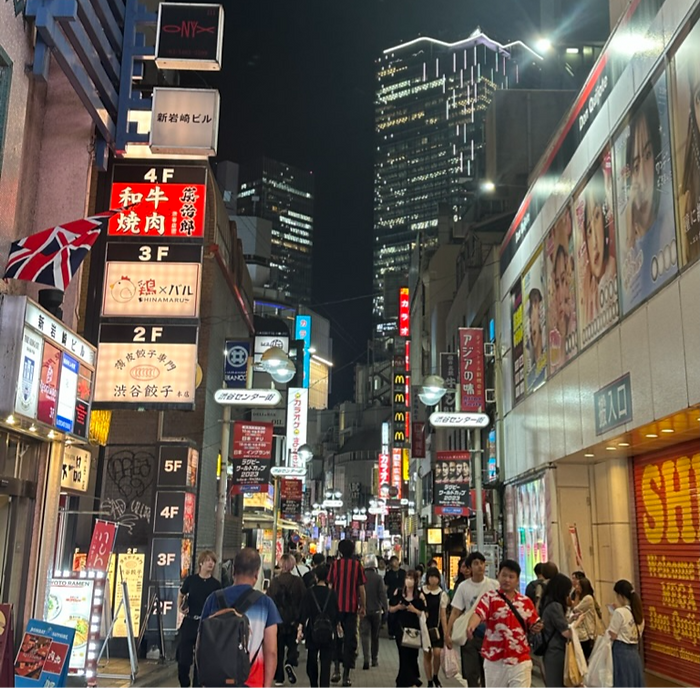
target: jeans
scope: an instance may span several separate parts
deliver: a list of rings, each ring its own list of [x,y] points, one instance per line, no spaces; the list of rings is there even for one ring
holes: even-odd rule
[[[381,611],[369,613],[360,621],[360,630],[363,652],[363,659],[365,664],[369,664],[370,660],[370,645],[371,647],[371,661],[376,663],[378,658],[379,640],[379,633],[382,617]]]
[[[468,641],[461,647],[462,671],[462,675],[470,687],[485,686],[484,670],[483,659],[481,655],[481,649],[483,642],[483,637],[474,637]]]
[[[344,638],[337,638],[335,661],[337,665],[342,660],[344,666],[344,670],[348,671],[355,668],[355,660],[357,653],[358,646],[357,629],[357,613],[351,612],[340,612],[338,616],[338,623],[342,626]]]
[[[329,645],[322,647],[317,647],[307,640],[307,660],[306,669],[309,679],[311,688],[329,688],[330,684],[331,667],[333,656],[333,646]],[[320,660],[320,677],[319,674],[319,658]]]
[[[178,679],[181,687],[198,686],[199,684],[196,663],[195,665],[192,680],[190,683],[190,673],[194,658],[194,652],[200,621],[186,616],[183,620],[179,630],[179,640],[176,654],[178,666]]]
[[[293,630],[283,629],[282,625],[278,626],[277,643],[278,654],[277,657],[277,666],[274,679],[277,682],[284,682],[285,678],[284,668],[287,663],[294,667],[298,666],[298,660],[297,633]],[[285,649],[287,650],[285,662]]]

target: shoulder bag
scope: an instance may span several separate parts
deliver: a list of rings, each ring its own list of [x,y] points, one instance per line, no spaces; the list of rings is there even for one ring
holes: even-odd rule
[[[540,656],[544,655],[553,636],[555,631],[553,631],[545,641],[543,632],[530,636],[525,621],[510,600],[498,590],[497,593],[506,603],[522,628],[531,647],[533,654]]]

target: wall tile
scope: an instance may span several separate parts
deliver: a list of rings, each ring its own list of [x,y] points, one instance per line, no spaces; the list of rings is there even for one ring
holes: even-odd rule
[[[680,294],[683,332],[683,343],[685,355],[685,374],[688,393],[688,400],[691,405],[700,403],[700,308],[698,304],[698,296],[700,292],[700,262],[685,271],[681,278]]]
[[[654,420],[650,358],[648,335],[647,312],[646,305],[642,307],[625,319],[621,325],[622,369],[630,372],[633,414],[633,420],[629,427],[634,427]]]

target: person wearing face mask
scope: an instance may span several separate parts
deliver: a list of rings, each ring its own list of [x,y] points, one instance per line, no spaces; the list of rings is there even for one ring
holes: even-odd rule
[[[215,553],[210,550],[203,550],[198,557],[198,572],[189,576],[184,580],[178,595],[178,608],[182,610],[185,615],[179,630],[179,641],[176,653],[178,665],[178,678],[181,687],[199,685],[196,665],[194,669],[193,680],[190,684],[190,675],[201,615],[205,603],[210,594],[222,588],[221,584],[212,574],[217,561]]]
[[[396,680],[396,687],[406,687],[421,686],[420,673],[418,662],[419,648],[406,647],[402,645],[403,628],[420,629],[420,616],[427,608],[425,597],[420,589],[420,574],[414,570],[409,570],[405,577],[404,587],[393,595],[389,602],[389,613],[396,621],[396,640],[399,658],[399,668]]]

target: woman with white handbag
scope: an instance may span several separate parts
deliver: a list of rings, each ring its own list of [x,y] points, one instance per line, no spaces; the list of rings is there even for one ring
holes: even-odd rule
[[[404,588],[391,597],[389,604],[389,614],[395,614],[397,630],[396,639],[399,657],[399,668],[396,678],[396,687],[401,688],[417,687],[422,685],[418,661],[419,655],[422,648],[422,642],[420,626],[420,619],[427,606],[425,598],[419,587],[420,575],[416,570],[407,571]]]

